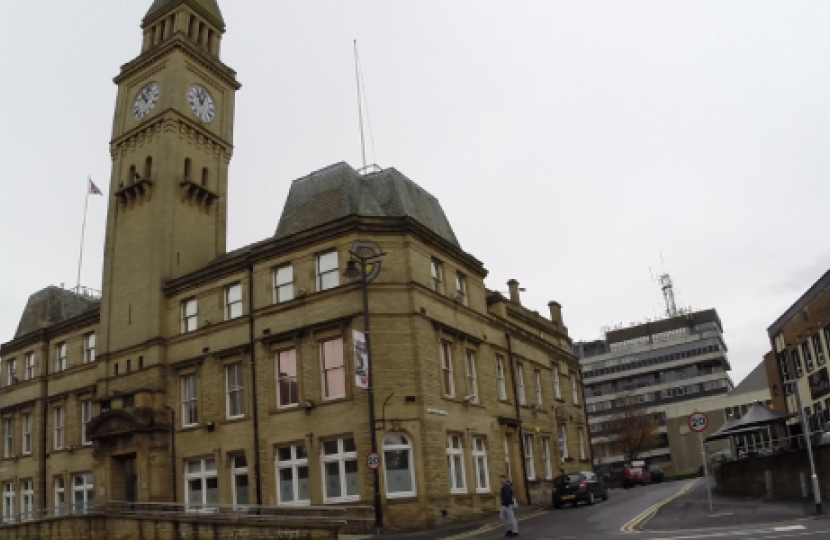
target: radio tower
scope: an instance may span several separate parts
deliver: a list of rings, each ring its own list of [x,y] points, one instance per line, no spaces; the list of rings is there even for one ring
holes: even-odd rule
[[[658,276],[659,283],[662,290],[666,306],[666,313],[668,317],[673,317],[677,315],[677,311],[673,289],[673,284],[670,276],[668,273],[664,273]]]

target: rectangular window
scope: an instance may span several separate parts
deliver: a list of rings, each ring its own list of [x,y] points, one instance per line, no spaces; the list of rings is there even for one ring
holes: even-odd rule
[[[579,450],[580,460],[586,460],[587,458],[584,435],[584,429],[580,427],[577,430],[579,446]]]
[[[455,393],[453,375],[451,348],[451,343],[442,340],[441,345],[441,352],[442,378],[444,395],[448,397],[454,397]]]
[[[578,387],[577,382],[577,376],[576,372],[572,371],[570,373],[570,382],[572,397],[573,404],[578,405],[580,400],[579,399]]]
[[[197,330],[198,326],[198,304],[197,299],[192,298],[183,301],[181,305],[182,317],[182,333],[188,333]]]
[[[3,421],[4,435],[4,456],[8,458],[14,456],[13,434],[13,419],[9,418],[5,418]]]
[[[322,454],[321,458],[324,480],[324,502],[328,503],[358,500],[360,496],[359,489],[359,471],[356,447],[353,438],[328,440],[323,442]]]
[[[186,375],[181,378],[182,408],[182,427],[194,426],[198,424],[198,385],[197,375],[194,373]]]
[[[218,478],[215,458],[205,458],[187,461],[185,465],[185,490],[187,509],[191,512],[203,511],[207,507],[218,504]]]
[[[35,516],[34,511],[34,484],[33,480],[30,479],[21,481],[21,521],[29,521],[33,520]]]
[[[24,414],[22,417],[22,439],[23,444],[22,447],[22,451],[24,455],[28,455],[32,453],[32,438],[31,427],[32,427],[30,414]]]
[[[333,340],[325,341],[320,343],[321,368],[322,376],[322,389],[323,399],[334,399],[346,397],[346,385],[343,341],[341,337]]]
[[[84,336],[84,363],[90,363],[95,362],[96,358],[96,333],[89,333]]]
[[[431,263],[431,267],[433,290],[440,294],[444,294],[443,266],[442,262],[436,259],[432,259]]]
[[[553,363],[552,371],[554,394],[555,399],[560,400],[562,399],[562,394],[561,390],[559,372],[560,374],[560,368],[558,363]]]
[[[516,388],[518,403],[523,406],[526,405],[526,399],[524,382],[523,373],[523,366],[517,363],[515,369]]]
[[[467,284],[466,277],[460,273],[456,273],[456,298],[461,305],[468,306]]]
[[[88,445],[92,444],[92,441],[88,439],[87,428],[92,418],[92,400],[84,400],[80,402],[81,408],[81,445]]]
[[[463,460],[463,447],[461,435],[452,434],[447,437],[447,452],[451,493],[467,493],[465,478]]]
[[[225,292],[225,312],[226,320],[234,319],[243,316],[242,293],[242,285],[238,283],[226,287]]]
[[[541,373],[539,370],[535,370],[534,374],[535,384],[535,406],[540,409],[543,405],[543,399],[541,381]]]
[[[535,468],[533,454],[533,434],[524,434],[524,454],[527,478],[530,480],[535,480]]]
[[[278,505],[310,505],[310,489],[308,457],[305,445],[292,445],[277,449],[276,464],[278,489]]]
[[[505,466],[506,475],[508,479],[512,479],[512,470],[510,458],[510,450],[508,437],[506,434],[503,441],[503,450],[504,454]]]
[[[15,508],[15,500],[16,498],[13,483],[10,482],[3,484],[3,494],[4,498],[3,513],[3,521],[6,523],[12,523],[16,521]]]
[[[550,480],[553,478],[553,472],[551,459],[550,446],[550,437],[542,437],[541,439],[543,459],[544,470],[545,474],[545,479]]]
[[[242,455],[237,455],[232,457],[232,468],[231,470],[233,490],[233,504],[239,506],[244,506],[250,504],[249,489],[249,480],[246,456]]]
[[[288,264],[277,268],[274,271],[274,303],[279,303],[291,300],[294,298],[294,274],[292,265]]]
[[[826,362],[826,357],[823,345],[820,334],[818,332],[812,336],[812,341],[816,356],[816,361],[819,366],[824,366]]]
[[[506,385],[504,357],[500,355],[496,355],[497,379],[498,390],[499,400],[506,401],[507,399]]]
[[[87,512],[92,508],[94,501],[93,474],[89,473],[75,475],[73,478],[72,494],[73,498],[73,512],[76,514],[83,514]]]
[[[17,361],[14,359],[12,359],[7,362],[8,366],[7,376],[7,385],[9,386],[14,385],[17,381],[18,383],[16,369]]]
[[[297,406],[299,402],[299,393],[296,350],[292,349],[290,350],[278,352],[276,356],[277,390],[277,404],[280,408]]]
[[[471,403],[479,403],[476,363],[475,351],[466,351],[468,387],[469,394]]]
[[[810,374],[815,368],[813,361],[812,354],[810,348],[809,339],[802,344],[802,353],[807,371]]]
[[[244,374],[242,362],[226,365],[226,371],[227,413],[227,418],[239,418],[245,415],[244,390]]]
[[[54,450],[61,450],[64,446],[64,421],[65,419],[63,407],[58,407],[54,409],[54,427],[53,446]]]
[[[55,515],[58,516],[65,514],[66,512],[65,483],[63,477],[56,477],[54,481],[54,501]]]
[[[67,348],[66,343],[60,343],[56,345],[56,352],[55,371],[58,372],[65,371],[67,368]]]
[[[483,437],[473,437],[473,449],[472,453],[475,466],[476,482],[476,491],[479,493],[486,493],[490,491],[487,462],[486,439]]]
[[[333,251],[318,255],[317,259],[318,291],[323,291],[339,286],[339,277],[338,254],[336,251]]]
[[[24,380],[30,380],[34,379],[36,374],[35,371],[35,357],[34,353],[29,353],[24,356],[25,367]]]
[[[560,427],[559,440],[561,461],[562,459],[563,463],[565,459],[569,457],[567,439],[567,432],[565,424],[561,424]]]
[[[803,376],[803,370],[800,357],[799,352],[797,348],[791,350],[792,362],[794,369],[796,377],[799,378]]]

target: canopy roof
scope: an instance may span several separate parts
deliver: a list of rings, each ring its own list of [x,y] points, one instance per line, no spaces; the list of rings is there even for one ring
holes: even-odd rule
[[[798,415],[796,414],[772,411],[763,405],[760,401],[756,401],[744,416],[740,420],[730,417],[724,425],[716,432],[705,439],[705,443],[727,438],[734,435],[752,432],[771,425],[783,423],[792,418]]]
[[[722,439],[727,438],[732,435],[726,432],[733,429],[738,422],[738,419],[731,415],[730,415],[726,422],[725,422],[721,428],[706,438],[703,442],[709,442]]]

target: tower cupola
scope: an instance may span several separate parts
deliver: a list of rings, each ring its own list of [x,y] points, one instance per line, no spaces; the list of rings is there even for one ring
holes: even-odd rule
[[[142,21],[143,36],[142,53],[147,51],[165,42],[175,35],[182,35],[215,57],[219,59],[221,39],[225,29],[225,24],[217,0],[155,0]]]

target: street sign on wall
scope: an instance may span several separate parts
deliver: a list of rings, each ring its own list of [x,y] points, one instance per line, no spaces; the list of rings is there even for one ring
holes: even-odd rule
[[[689,418],[688,422],[689,428],[693,431],[697,433],[701,433],[706,430],[709,425],[709,421],[707,415],[702,412],[694,412]]]

